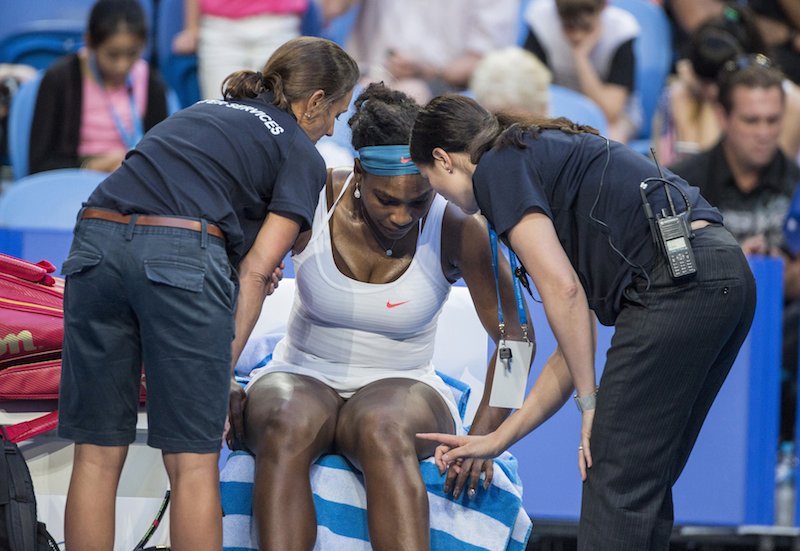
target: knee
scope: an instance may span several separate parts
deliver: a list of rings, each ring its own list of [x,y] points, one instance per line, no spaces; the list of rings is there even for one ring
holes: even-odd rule
[[[163,453],[162,456],[164,464],[171,486],[176,487],[182,483],[191,484],[199,484],[202,480],[211,485],[218,484],[219,466],[219,453],[209,453],[205,454],[195,453]]]
[[[388,412],[377,408],[361,414],[355,419],[343,420],[347,425],[341,424],[340,429],[354,435],[355,447],[354,451],[362,460],[367,455],[372,458],[391,458],[395,460],[407,457],[417,460],[414,439],[414,432],[410,426],[394,412]]]
[[[311,419],[305,417],[287,402],[278,401],[263,414],[256,418],[246,417],[246,441],[248,448],[258,456],[263,456],[275,459],[281,457],[293,457],[309,449],[319,433],[319,426],[314,424]]]

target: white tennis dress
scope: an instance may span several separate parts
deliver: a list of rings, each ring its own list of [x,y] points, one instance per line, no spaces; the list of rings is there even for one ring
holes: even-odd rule
[[[321,191],[313,222],[311,239],[303,251],[293,257],[295,272],[295,293],[286,336],[276,345],[271,363],[252,372],[250,386],[261,376],[270,372],[291,372],[313,377],[334,389],[344,398],[349,398],[359,389],[373,382],[388,378],[408,378],[427,384],[438,392],[446,402],[459,432],[461,423],[452,391],[435,372],[432,363],[437,320],[452,287],[441,270],[441,232],[446,200],[437,194],[418,237],[415,254],[407,270],[395,281],[384,284],[361,283],[343,275],[336,266],[333,258],[329,220],[352,179],[351,174],[331,209],[327,211],[326,189]]]

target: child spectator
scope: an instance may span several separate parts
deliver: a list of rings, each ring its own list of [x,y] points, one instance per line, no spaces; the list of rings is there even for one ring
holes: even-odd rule
[[[146,44],[147,30],[144,12],[138,0],[100,0],[94,4],[89,16],[85,49],[56,61],[45,73],[39,88],[30,136],[29,164],[31,173],[62,168],[82,168],[110,172],[119,167],[128,150],[136,145],[144,133],[167,116],[166,89],[159,76],[141,56]]]

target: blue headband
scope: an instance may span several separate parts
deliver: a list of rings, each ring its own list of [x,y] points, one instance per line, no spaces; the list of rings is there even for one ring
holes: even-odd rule
[[[371,146],[363,147],[358,150],[361,165],[365,171],[371,174],[382,176],[394,176],[414,174],[419,174],[419,168],[411,161],[409,145],[388,145],[386,146]]]

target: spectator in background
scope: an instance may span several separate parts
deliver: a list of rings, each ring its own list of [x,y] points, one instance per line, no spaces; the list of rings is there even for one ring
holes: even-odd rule
[[[603,111],[609,123],[609,138],[626,143],[635,133],[641,122],[641,107],[634,93],[635,57],[633,43],[641,30],[634,16],[622,9],[607,5],[606,0],[534,0],[524,15],[530,30],[523,46],[535,54],[552,70],[554,83],[578,91],[593,100]]]
[[[659,158],[665,164],[672,164],[686,157],[710,148],[719,141],[721,130],[716,107],[718,93],[717,78],[720,70],[728,60],[742,54],[768,53],[768,48],[756,26],[753,12],[730,1],[719,16],[713,17],[702,24],[692,36],[685,57],[676,64],[677,73],[666,88],[655,117],[653,129],[653,138]],[[779,143],[784,153],[795,159],[800,151],[800,125],[790,121],[800,121],[800,88],[786,78],[783,85],[786,95],[786,120],[791,123],[783,125]]]
[[[128,150],[134,147],[144,133],[167,116],[166,88],[160,77],[141,56],[146,44],[147,30],[145,15],[138,0],[98,0],[90,12],[85,40],[87,46],[77,53],[68,55],[55,62],[45,73],[39,88],[30,135],[29,164],[31,173],[62,168],[82,168],[110,172],[119,167]]]
[[[407,0],[400,2],[393,0],[320,0],[324,19],[328,20],[343,13],[355,5],[360,5],[360,11],[345,48],[358,62],[365,82],[383,81],[387,86],[406,93],[421,103],[427,102],[432,96],[451,91],[463,91],[467,86],[474,69],[482,56],[493,50],[513,45],[517,35],[518,0],[497,0],[490,2],[483,0]]]
[[[725,4],[724,0],[663,0],[662,5],[671,23],[672,29],[674,59],[677,60],[685,57],[689,37],[699,28],[701,24],[710,18],[721,14]]]
[[[800,84],[800,3],[796,0],[749,0],[748,5],[756,15],[756,20],[767,43],[771,46],[774,58],[782,68],[787,77],[796,83]]]
[[[715,146],[672,167],[673,172],[700,186],[702,195],[723,213],[726,226],[737,239],[746,254],[776,256],[784,259],[784,384],[782,404],[781,440],[793,440],[796,387],[797,345],[797,323],[800,300],[800,259],[790,255],[783,244],[782,227],[793,193],[800,179],[800,167],[779,148],[779,137],[785,121],[786,101],[782,75],[765,56],[757,54],[738,58],[727,63],[720,76],[719,107],[723,135]]]
[[[483,57],[474,70],[469,87],[476,100],[491,112],[506,112],[531,115],[539,117],[547,117],[549,108],[549,88],[552,78],[552,73],[535,55],[521,48],[513,46],[494,51]]]
[[[301,17],[308,8],[309,0],[184,0],[184,30],[176,35],[173,42],[173,50],[180,54],[198,53],[198,73],[201,96],[208,99],[221,97],[221,84],[227,76],[237,70],[258,70],[263,60],[267,58],[285,41],[300,35]]]

